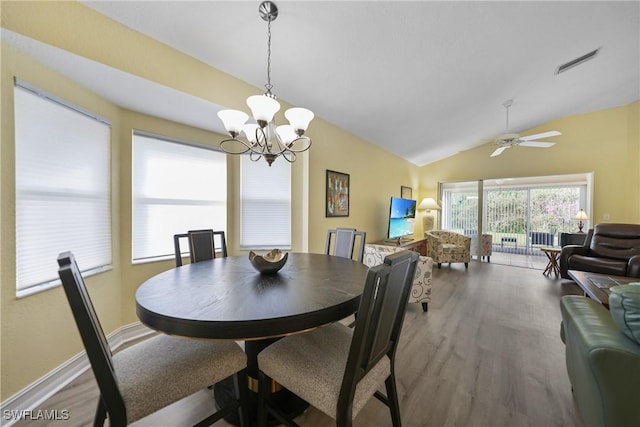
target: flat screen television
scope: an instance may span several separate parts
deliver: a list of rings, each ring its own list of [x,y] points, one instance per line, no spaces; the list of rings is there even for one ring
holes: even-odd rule
[[[388,240],[397,240],[399,243],[403,237],[412,235],[414,232],[416,207],[416,200],[406,199],[395,197],[391,197],[390,204],[389,218],[388,235]]]

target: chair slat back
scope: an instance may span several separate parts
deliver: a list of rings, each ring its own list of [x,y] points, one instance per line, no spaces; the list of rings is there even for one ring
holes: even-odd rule
[[[101,393],[101,398],[109,414],[111,425],[126,425],[126,408],[118,387],[113,363],[111,350],[107,341],[84,282],[74,256],[71,252],[63,252],[58,256],[59,272],[58,272],[74,318],[88,357]]]
[[[181,245],[180,243],[181,239],[188,239],[189,235],[185,233],[183,234],[176,234],[173,236],[174,240],[174,251],[176,267],[179,267],[183,265],[182,256]]]
[[[357,384],[382,357],[389,356],[393,362],[403,322],[417,262],[420,256],[416,253],[411,251],[401,251],[387,256],[383,264],[371,268],[368,273],[355,324],[353,337],[348,357],[339,400],[339,405],[352,400]]]
[[[222,257],[227,257],[227,249],[225,235],[225,231],[215,231],[211,229],[204,229],[202,230],[191,230],[184,234],[178,234],[174,235],[174,246],[176,267],[183,266],[182,257],[182,253],[180,243],[180,239],[186,238],[188,241],[190,257],[190,262],[193,263],[201,261],[216,259],[216,236],[219,241],[219,248]]]
[[[188,231],[189,239],[190,258],[192,263],[214,259],[215,257],[215,247],[213,230],[192,230]]]
[[[366,238],[366,232],[357,230],[352,228],[337,228],[328,230],[325,245],[325,253],[336,256],[352,259],[354,252],[356,239],[359,237],[359,242],[357,247],[356,258],[359,262],[362,262],[364,255],[364,250]]]

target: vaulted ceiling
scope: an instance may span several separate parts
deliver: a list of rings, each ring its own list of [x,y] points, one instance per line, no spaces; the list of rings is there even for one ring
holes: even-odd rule
[[[640,2],[594,1],[504,1],[500,2],[470,1],[276,1],[280,15],[272,24],[272,84],[278,97],[294,105],[307,107],[329,122],[420,166],[479,145],[506,131],[504,101],[513,99],[509,120],[509,132],[520,132],[560,117],[624,105],[640,99]],[[258,94],[266,82],[267,23],[258,16],[259,1],[83,1],[86,5],[133,29],[158,40],[255,86]],[[131,76],[118,76],[140,90],[108,90],[113,81],[91,78],[101,73],[67,65],[65,73],[123,106],[219,132],[221,126],[205,100],[180,96],[180,109],[170,102],[158,104],[158,97],[175,97],[171,90]],[[557,66],[600,48],[594,59],[556,75]],[[309,132],[319,144],[320,138],[313,135],[313,122]]]

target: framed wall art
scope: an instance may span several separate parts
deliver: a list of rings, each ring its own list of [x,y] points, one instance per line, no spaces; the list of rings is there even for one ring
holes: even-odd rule
[[[349,182],[350,178],[349,174],[328,170],[326,170],[326,217],[345,217],[349,216]]]
[[[401,198],[406,199],[412,199],[412,188],[410,187],[405,186],[401,186]]]

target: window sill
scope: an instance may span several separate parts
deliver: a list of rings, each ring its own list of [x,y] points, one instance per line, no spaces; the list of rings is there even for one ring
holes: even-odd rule
[[[16,298],[20,299],[51,289],[58,287],[62,284],[59,278],[48,282],[32,286],[25,289],[21,289],[16,291]],[[114,269],[112,265],[108,265],[106,266],[98,267],[81,273],[83,278],[94,276]]]

